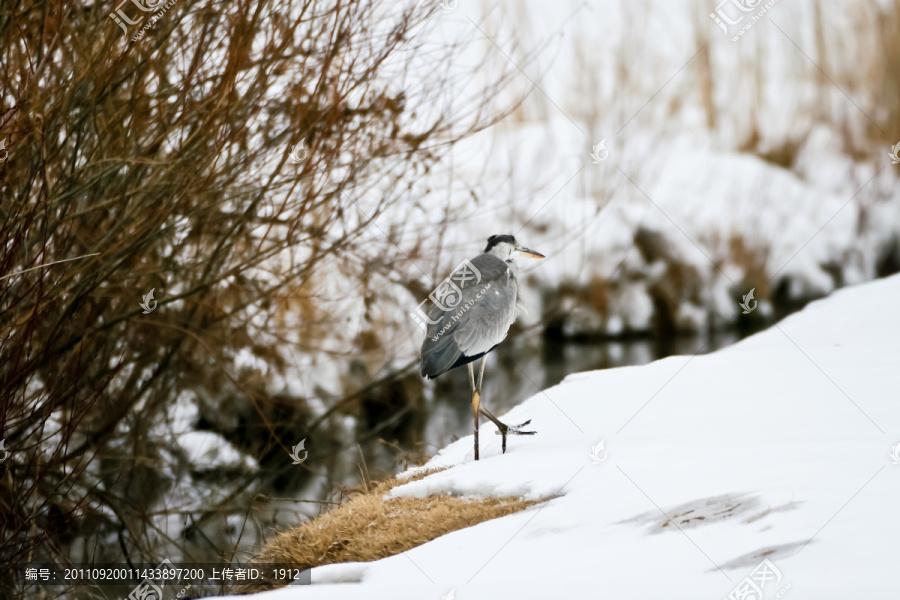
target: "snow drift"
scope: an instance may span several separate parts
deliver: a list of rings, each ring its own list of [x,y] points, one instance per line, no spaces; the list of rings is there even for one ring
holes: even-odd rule
[[[885,597],[895,586],[896,557],[889,550],[900,535],[896,504],[900,489],[900,462],[895,446],[900,442],[900,369],[900,322],[895,307],[900,304],[900,276],[841,290],[760,333],[726,349],[708,355],[672,357],[643,366],[576,374],[528,399],[504,417],[510,423],[531,419],[539,435],[512,439],[506,456],[500,453],[500,436],[482,435],[481,462],[472,462],[472,437],[463,438],[445,448],[425,466],[450,469],[394,489],[395,496],[442,494],[479,497],[511,495],[552,499],[520,513],[451,533],[398,556],[374,562],[324,566],[313,570],[312,585],[259,593],[261,599],[441,598],[453,591],[457,600],[508,598],[727,598],[767,558],[779,577],[766,579],[762,598]]]

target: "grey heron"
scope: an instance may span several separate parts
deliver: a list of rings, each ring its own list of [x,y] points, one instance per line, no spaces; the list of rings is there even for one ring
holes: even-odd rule
[[[434,304],[428,314],[426,336],[421,349],[420,373],[424,378],[433,379],[456,367],[468,365],[474,420],[474,459],[479,461],[479,415],[483,414],[496,425],[502,438],[502,450],[505,454],[507,434],[531,435],[537,432],[521,430],[530,420],[515,426],[505,425],[481,404],[480,397],[487,356],[507,335],[510,327],[516,318],[518,291],[518,269],[516,258],[545,258],[538,252],[521,246],[513,235],[493,235],[488,239],[486,248],[482,254],[462,264],[431,296]],[[474,363],[481,358],[477,382],[474,373]]]

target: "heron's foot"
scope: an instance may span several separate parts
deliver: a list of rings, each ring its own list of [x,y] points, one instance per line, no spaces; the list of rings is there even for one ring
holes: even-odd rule
[[[533,435],[537,433],[536,431],[522,431],[522,428],[528,425],[532,420],[527,421],[514,426],[510,426],[498,421],[496,424],[498,428],[497,434],[502,436],[502,453],[506,453],[507,435]]]
[[[537,433],[536,431],[522,431],[522,428],[530,424],[532,420],[529,420],[517,425],[506,425],[501,423],[498,427],[497,435],[533,435]]]

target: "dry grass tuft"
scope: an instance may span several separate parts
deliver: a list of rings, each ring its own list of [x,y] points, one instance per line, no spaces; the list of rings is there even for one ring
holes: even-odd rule
[[[271,564],[308,564],[312,566],[346,562],[367,562],[398,554],[448,533],[492,519],[515,513],[544,500],[527,501],[514,497],[478,499],[466,499],[445,495],[422,498],[384,498],[391,488],[417,480],[440,470],[428,470],[406,479],[391,478],[376,485],[368,492],[360,493],[331,511],[280,534],[268,543],[255,562]],[[249,585],[237,591],[246,592],[269,588]]]

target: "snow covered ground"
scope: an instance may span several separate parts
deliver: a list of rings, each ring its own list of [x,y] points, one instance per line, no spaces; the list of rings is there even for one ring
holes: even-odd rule
[[[473,463],[471,435],[446,447],[426,467],[450,466],[448,470],[395,489],[395,495],[455,494],[478,497],[512,495],[553,498],[524,512],[451,533],[403,554],[375,562],[325,566],[312,571],[312,585],[258,593],[260,600],[390,598],[439,600],[453,590],[456,600],[511,598],[725,599],[767,557],[781,580],[767,579],[762,598],[886,598],[897,590],[895,545],[900,535],[900,465],[891,459],[892,447],[900,443],[900,368],[900,316],[900,275],[836,292],[766,331],[710,355],[671,357],[648,365],[576,374],[527,400],[504,417],[508,423],[532,419],[538,436],[512,438],[507,455],[500,455],[500,439],[483,424],[481,461]]]

